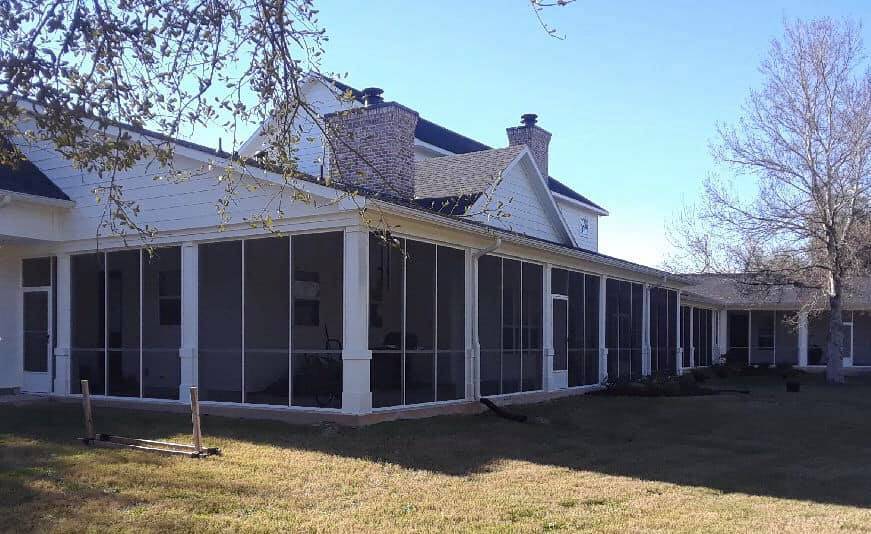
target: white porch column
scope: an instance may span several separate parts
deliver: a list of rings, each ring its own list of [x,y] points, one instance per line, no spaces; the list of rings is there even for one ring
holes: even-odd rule
[[[642,301],[643,305],[642,322],[642,375],[646,376],[651,374],[651,338],[650,325],[651,321],[650,298],[650,284],[643,284],[643,297]]]
[[[598,341],[600,349],[599,368],[599,382],[603,383],[607,376],[608,360],[608,350],[606,347],[606,296],[607,276],[600,275],[599,308]]]
[[[477,259],[472,249],[466,249],[465,254],[465,271],[466,289],[464,311],[465,309],[465,344],[466,350],[465,365],[465,398],[469,400],[480,398],[480,348],[477,319],[478,315],[478,290]]]
[[[694,332],[695,326],[694,315],[695,317],[695,308],[690,306],[689,311],[689,337],[690,347],[689,362],[690,368],[695,367],[695,354],[696,352]]]
[[[711,309],[712,318],[711,325],[709,334],[710,338],[711,352],[711,360],[709,363],[709,367],[715,364],[719,358],[719,351],[717,338],[716,336],[719,330],[719,320],[718,311]]]
[[[62,253],[57,256],[57,271],[56,280],[57,308],[56,313],[57,325],[55,334],[57,344],[54,350],[55,362],[55,371],[53,392],[58,395],[69,395],[71,391],[70,383],[71,379],[71,267],[70,254]]]
[[[372,399],[370,377],[370,369],[372,356],[368,346],[369,304],[369,230],[363,226],[345,228],[344,236],[343,275],[343,340],[342,363],[343,377],[342,412],[354,414],[364,414],[372,411]]]
[[[728,312],[725,308],[718,311],[718,333],[717,337],[718,341],[718,356],[721,357],[725,355],[729,350],[728,343],[728,325],[727,316]]]
[[[683,326],[681,320],[682,320],[681,307],[682,293],[678,290],[676,293],[676,308],[675,312],[676,344],[677,348],[675,358],[676,356],[676,374],[681,375],[683,370],[682,364],[683,360],[682,332]]]
[[[753,343],[752,334],[752,310],[747,310],[748,318],[747,335],[748,341],[747,356],[747,360],[748,366],[751,362],[752,348]]]
[[[182,285],[181,296],[182,313],[181,318],[181,346],[179,351],[180,361],[180,378],[179,401],[190,402],[190,387],[198,385],[198,333],[199,269],[198,265],[199,253],[197,244],[188,242],[181,246],[181,281]]]
[[[799,366],[808,366],[808,311],[800,311],[798,315],[798,357],[797,361]]]
[[[542,304],[542,317],[543,321],[542,328],[542,337],[544,357],[542,362],[543,366],[543,390],[548,391],[552,391],[558,388],[553,376],[554,369],[553,362],[555,353],[553,343],[553,323],[551,295],[552,289],[552,268],[550,264],[543,267]]]

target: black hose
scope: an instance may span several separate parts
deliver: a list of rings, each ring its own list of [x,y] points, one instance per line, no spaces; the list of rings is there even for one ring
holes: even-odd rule
[[[481,397],[480,402],[483,404],[497,415],[506,419],[517,422],[527,422],[527,416],[525,415],[511,413],[493,403],[490,399]]]

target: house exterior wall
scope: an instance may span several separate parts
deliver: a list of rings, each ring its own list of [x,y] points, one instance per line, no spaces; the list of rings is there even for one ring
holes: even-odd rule
[[[8,252],[8,246],[6,251],[0,253],[0,307],[3,311],[0,315],[0,389],[11,388],[20,388],[21,382],[22,364],[21,360],[20,327],[21,316],[20,307],[20,257],[16,254]]]
[[[312,117],[305,113],[301,113],[294,124],[294,130],[299,137],[296,141],[296,154],[299,171],[315,176],[325,176],[329,175],[327,154],[325,150],[322,123],[316,122]],[[323,82],[316,80],[311,80],[304,90],[307,104],[317,111],[321,116],[338,111],[349,109],[361,105],[355,101],[349,102],[342,99],[335,93],[333,88]],[[242,156],[250,157],[264,149],[262,135],[256,134],[242,146],[239,151]]]
[[[545,202],[550,201],[533,186],[532,179],[522,165],[514,165],[505,172],[502,179],[490,193],[481,197],[471,209],[471,218],[501,229],[534,237],[557,243],[564,242],[563,234],[556,227],[545,206]],[[503,218],[496,217],[498,211],[508,216]]]
[[[338,204],[316,207],[293,199],[294,187],[252,179],[236,180],[236,191],[229,196],[224,192],[228,182],[221,179],[221,160],[216,160],[209,168],[209,156],[181,147],[177,149],[174,169],[193,173],[190,178],[176,183],[169,178],[170,171],[146,159],[129,169],[118,173],[114,182],[122,187],[125,200],[137,202],[141,211],[136,219],[139,224],[158,228],[162,236],[187,235],[194,233],[209,234],[221,220],[217,207],[222,198],[230,198],[225,229],[268,215],[278,219],[277,211],[280,207],[289,223],[293,224],[307,217],[322,219],[348,210],[348,205]],[[44,143],[33,145],[21,142],[20,147],[28,158],[76,203],[73,209],[52,208],[54,229],[49,240],[65,242],[92,241],[105,217],[106,201],[99,202],[94,192],[94,188],[108,185],[109,179],[75,168],[53,148]],[[334,200],[342,195],[335,191],[321,188],[333,197],[318,200]],[[72,248],[87,248],[88,244],[83,243]],[[107,229],[101,229],[104,235],[112,234]],[[50,208],[36,207],[43,211]]]
[[[557,205],[562,212],[567,224],[569,230],[578,246],[585,249],[593,251],[598,251],[598,227],[599,215],[590,210],[582,208],[576,203],[557,197],[556,200]]]

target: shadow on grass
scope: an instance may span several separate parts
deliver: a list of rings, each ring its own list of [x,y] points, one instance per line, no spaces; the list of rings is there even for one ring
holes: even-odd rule
[[[206,417],[203,422],[207,445],[214,441],[232,456],[234,441],[297,449],[391,464],[455,476],[467,476],[499,469],[502,461],[513,460],[617,476],[706,488],[720,493],[738,493],[871,508],[871,386],[832,388],[808,383],[800,394],[786,394],[781,385],[751,380],[752,395],[699,398],[638,398],[578,397],[540,405],[512,408],[531,417],[526,424],[507,421],[489,414],[474,416],[452,416],[387,423],[361,429],[294,426],[275,422]],[[0,435],[32,438],[68,445],[82,430],[77,406],[43,405],[11,409],[0,407]],[[97,415],[98,431],[141,437],[160,438],[189,432],[189,423],[180,415],[101,409]]]

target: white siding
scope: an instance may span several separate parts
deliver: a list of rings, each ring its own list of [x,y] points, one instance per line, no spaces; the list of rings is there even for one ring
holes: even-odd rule
[[[572,203],[556,197],[556,202],[558,207],[562,212],[569,230],[579,247],[593,251],[598,251],[598,215],[590,210],[586,210]]]
[[[554,224],[541,196],[547,193],[542,185],[540,194],[533,186],[532,178],[524,170],[522,165],[514,165],[504,176],[493,192],[490,199],[483,196],[470,211],[474,220],[478,220],[495,227],[554,242],[564,242],[563,234]],[[500,210],[509,216],[506,218],[494,218],[494,211],[500,202],[504,203]]]
[[[61,214],[65,212],[64,208],[46,206],[24,201],[18,198],[14,198],[9,204],[0,208],[0,237],[9,236],[16,238],[21,238],[41,240],[54,240],[58,239],[60,228]]]
[[[136,219],[141,226],[149,225],[162,232],[211,227],[221,224],[217,204],[224,194],[225,183],[219,180],[221,169],[205,170],[204,164],[176,154],[176,168],[199,171],[188,180],[177,183],[157,179],[167,172],[157,165],[143,160],[131,169],[120,173],[115,178],[116,184],[122,186],[125,200],[137,202],[141,210]],[[70,241],[95,238],[104,216],[106,204],[97,200],[93,193],[96,186],[108,184],[108,179],[101,180],[97,175],[76,169],[54,149],[45,144],[38,146],[21,144],[22,152],[75,202],[76,206],[69,210],[56,210],[60,228],[57,234],[57,240]],[[242,223],[268,211],[277,219],[275,211],[280,206],[288,217],[300,217],[333,213],[339,210],[338,206],[315,207],[291,199],[291,187],[281,192],[278,185],[264,184],[252,192],[241,184],[233,196],[229,211],[231,219],[227,224]],[[100,235],[109,235],[108,230],[102,230]]]
[[[19,269],[20,261],[18,257],[0,249],[0,310],[3,310],[0,314],[0,388],[21,387],[20,339],[19,314],[20,303],[19,296]]]
[[[303,113],[298,118],[294,126],[295,135],[299,136],[299,140],[296,146],[299,170],[313,176],[321,176],[321,162],[325,160],[322,128],[307,114]],[[352,103],[344,101],[337,97],[332,88],[318,81],[314,81],[309,84],[305,91],[306,103],[314,108],[320,116],[351,107]],[[245,142],[240,150],[240,154],[244,156],[251,156],[263,149],[263,139],[259,134],[255,134],[251,139]]]

